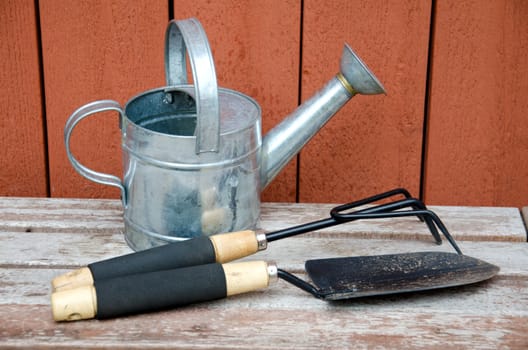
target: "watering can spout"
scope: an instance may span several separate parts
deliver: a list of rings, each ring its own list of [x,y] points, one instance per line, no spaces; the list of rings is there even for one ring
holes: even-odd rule
[[[356,94],[371,95],[385,93],[383,86],[347,44],[345,44],[340,64],[340,72],[312,97],[301,105],[282,122],[272,130],[264,137],[261,154],[260,184],[262,190],[275,178],[282,169],[325,124],[338,110]]]
[[[355,53],[348,44],[345,44],[341,58],[340,65],[340,72],[345,79],[356,93],[364,95],[386,94],[384,87],[369,69]]]

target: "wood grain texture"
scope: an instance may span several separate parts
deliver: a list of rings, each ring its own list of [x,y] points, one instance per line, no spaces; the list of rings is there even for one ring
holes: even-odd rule
[[[0,98],[0,143],[2,150],[0,157],[0,195],[35,196],[47,196],[46,147],[45,143],[44,118],[42,106],[43,101],[41,87],[39,62],[37,18],[33,0],[12,1],[6,0],[0,6],[0,80],[2,87]]]
[[[275,349],[279,348],[306,349],[384,348],[443,349],[525,349],[528,345],[526,322],[528,318],[528,244],[519,242],[489,241],[485,234],[477,240],[459,242],[464,253],[500,266],[499,275],[483,283],[457,288],[387,297],[378,297],[331,303],[321,301],[282,281],[264,290],[211,302],[197,304],[171,310],[102,321],[92,320],[73,323],[57,323],[53,321],[49,304],[51,279],[75,267],[105,258],[130,252],[118,228],[120,201],[111,200],[0,198],[0,253],[0,347],[26,349],[73,348],[94,349],[108,348],[175,349]],[[278,266],[305,278],[303,262],[311,258],[364,255],[432,250],[450,251],[447,245],[437,247],[430,241],[399,238],[390,239],[376,239],[381,226],[363,222],[366,233],[363,238],[346,236],[345,233],[322,231],[273,242],[268,249],[252,258],[277,261]],[[261,229],[268,230],[310,220],[329,208],[313,204],[266,203]],[[489,214],[498,208],[458,208],[443,212],[441,216],[446,222],[457,222],[457,211],[468,222],[481,223],[483,211]],[[519,214],[500,210],[493,217],[494,230],[510,232],[516,224],[522,224]],[[23,230],[13,222],[29,223],[35,214],[42,224],[35,224],[30,233]],[[413,222],[408,222],[407,230],[414,230]]]
[[[471,1],[448,1],[437,1],[435,34],[434,39],[427,161],[425,184],[425,200],[432,204],[457,205],[524,206],[528,197],[528,124],[525,119],[528,112],[528,103],[525,97],[528,92],[528,21],[528,3],[524,1],[495,1],[491,2]]]
[[[9,306],[1,309],[0,315],[11,317],[5,325],[11,329],[9,336],[2,341],[3,345],[22,348],[60,348],[66,343],[86,349],[128,349],[132,348],[181,349],[274,349],[281,347],[292,349],[355,349],[359,348],[426,349],[492,349],[500,347],[511,349],[523,349],[528,344],[522,323],[526,317],[523,310],[520,316],[501,314],[492,320],[477,313],[462,315],[439,310],[435,313],[422,311],[414,312],[390,309],[388,314],[386,309],[380,311],[354,305],[341,306],[329,305],[325,312],[284,308],[247,310],[235,308],[224,310],[215,307],[219,302],[213,302],[205,306],[195,306],[172,311],[105,321],[86,321],[73,324],[58,324],[50,320],[48,307],[38,306]],[[263,298],[272,299],[274,294],[263,296],[252,294],[245,304],[254,305],[254,299]],[[33,315],[31,319],[24,318],[25,313]],[[337,326],[336,319],[343,320]],[[322,301],[307,301],[311,304]],[[403,306],[393,302],[393,306]]]
[[[0,198],[0,232],[2,243],[0,247],[0,265],[38,267],[79,267],[98,260],[132,252],[124,243],[121,203],[115,200],[19,198]],[[449,252],[453,249],[445,242],[441,247],[437,247],[424,224],[412,218],[401,219],[362,220],[271,243],[267,251],[259,253],[252,258],[280,261],[282,266],[298,270],[305,260],[318,257],[360,255],[367,251],[371,254],[438,249]],[[518,256],[526,247],[521,244],[511,245],[507,242],[526,242],[527,233],[518,210],[514,208],[464,207],[431,207],[439,216],[459,243],[466,254],[477,257],[496,256],[494,262],[500,266],[515,264],[515,271],[523,270],[523,261],[509,262],[512,256]],[[260,230],[267,232],[278,230],[327,217],[332,205],[326,204],[263,203]],[[37,249],[27,242],[39,242]],[[476,243],[487,242],[485,247]],[[61,258],[50,258],[59,254]],[[394,246],[394,241],[399,241],[398,245]]]
[[[355,96],[301,152],[300,197],[302,202],[335,202],[345,201],[352,196],[358,198],[396,187],[407,187],[416,197],[419,188],[422,133],[431,4],[426,1],[389,2],[385,1],[318,1],[306,0],[304,9],[302,75],[302,98],[306,99],[337,72],[340,57],[345,41],[350,45],[385,86],[388,96]]]
[[[118,232],[113,234],[71,233],[19,233],[7,232],[2,234],[3,245],[0,249],[0,265],[16,268],[30,267],[35,268],[72,269],[81,267],[100,260],[130,253],[130,248],[126,245],[122,234]],[[270,243],[268,249],[243,260],[258,260],[275,261],[283,268],[293,272],[302,272],[304,262],[310,259],[398,253],[421,251],[433,251],[454,252],[446,242],[438,247],[433,241],[412,239],[407,237],[377,238],[375,233],[371,232],[368,238],[351,235],[338,237],[320,232]],[[501,267],[503,273],[518,275],[523,273],[526,260],[525,254],[528,246],[519,242],[466,241],[458,240],[460,247],[465,254],[488,261]],[[28,242],[39,242],[39,250],[28,244]]]
[[[168,16],[168,6],[166,1],[160,0],[153,1],[145,0],[131,2],[124,0],[98,1],[52,1],[42,0],[40,4],[46,97],[46,106],[49,137],[49,154],[51,195],[55,197],[119,197],[118,189],[93,183],[76,173],[66,157],[63,136],[63,131],[66,120],[78,107],[95,100],[104,99],[113,99],[123,104],[129,99],[142,91],[164,85],[164,34]],[[119,123],[117,113],[104,113],[85,120],[72,133],[72,151],[83,164],[95,170],[122,176]]]
[[[122,205],[116,200],[70,199],[20,198],[14,200],[10,198],[0,198],[0,230],[8,232],[48,232],[52,233],[73,231],[90,236],[90,240],[106,234],[120,234],[123,228]],[[514,241],[521,242],[526,240],[526,231],[519,210],[515,208],[489,207],[465,207],[432,206],[428,207],[437,214],[454,237],[459,240]],[[425,224],[414,218],[400,218],[398,219],[361,220],[335,226],[322,230],[320,234],[344,238],[352,237],[357,238],[412,239],[429,240],[431,236]],[[259,230],[274,231],[326,218],[334,205],[328,204],[305,203],[302,207],[294,203],[276,203],[264,202],[262,206],[262,211],[259,224]],[[84,220],[88,216],[93,220]]]
[[[193,17],[198,18],[206,31],[214,57],[217,76],[219,85],[239,91],[256,99],[262,109],[262,126],[264,134],[277,124],[288,114],[296,108],[298,101],[300,33],[300,0],[283,0],[241,2],[236,0],[222,1],[192,0],[174,0],[174,19],[182,19]],[[267,201],[295,201],[296,162],[295,158],[264,192],[262,198]]]

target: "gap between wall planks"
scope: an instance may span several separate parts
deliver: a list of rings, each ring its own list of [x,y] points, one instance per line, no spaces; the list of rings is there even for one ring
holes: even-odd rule
[[[0,157],[0,196],[47,196],[47,189],[46,150],[43,123],[42,95],[39,68],[39,49],[37,31],[36,14],[33,0],[26,0],[16,1],[3,1],[0,10],[0,81],[2,85],[2,92],[0,96],[0,134],[2,153]]]
[[[311,0],[244,6],[235,1],[218,3],[174,1],[175,18],[198,17],[205,26],[213,46],[220,85],[241,91],[257,99],[263,108],[263,127],[265,133],[296,106],[299,76],[300,12],[304,15],[303,34],[302,100],[306,99],[336,73],[343,42],[349,42],[386,86],[389,96],[356,96],[302,152],[300,168],[300,200],[313,202],[349,200],[397,186],[405,186],[418,196],[421,128],[423,116],[423,94],[426,78],[421,71],[425,69],[430,3],[421,1],[408,2],[402,7],[392,9],[390,4],[331,1],[323,6]],[[101,3],[40,0],[5,3],[0,16],[8,18],[2,29],[2,55],[6,58],[3,80],[9,88],[0,105],[5,117],[1,131],[6,151],[0,158],[2,173],[0,188],[3,195],[46,196],[46,159],[42,123],[43,113],[34,4],[40,4],[40,8],[49,146],[51,195],[74,197],[118,197],[118,191],[87,181],[74,171],[65,156],[62,134],[65,119],[79,106],[97,98],[113,98],[123,103],[138,92],[164,84],[163,63],[163,35],[169,11],[167,1],[129,2],[115,0]],[[526,17],[528,5],[521,1],[497,2],[488,5],[474,0],[462,4],[438,1],[436,33],[432,60],[430,122],[426,156],[425,201],[434,204],[525,206],[528,198],[527,175],[528,127],[524,117],[528,109],[524,95],[528,92],[526,60],[527,42]],[[74,136],[74,151],[81,161],[97,169],[116,174],[121,174],[121,156],[116,115],[101,115],[81,126]],[[262,196],[264,200],[293,201],[295,197],[295,164],[294,160]],[[14,35],[7,30],[19,28]]]

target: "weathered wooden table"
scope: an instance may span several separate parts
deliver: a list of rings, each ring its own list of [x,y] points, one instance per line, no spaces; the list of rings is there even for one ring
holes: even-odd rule
[[[88,263],[130,252],[123,239],[120,201],[109,200],[0,198],[0,348],[142,348],[229,348],[273,349],[282,348],[328,348],[332,349],[353,348],[414,348],[528,349],[528,247],[525,227],[519,210],[514,208],[432,207],[455,237],[465,254],[482,259],[501,267],[500,274],[489,281],[464,287],[396,296],[379,297],[331,303],[318,300],[282,281],[266,290],[172,310],[102,321],[94,320],[66,323],[53,322],[49,303],[51,278]],[[359,221],[271,243],[268,250],[255,255],[252,259],[275,260],[282,268],[302,275],[304,260],[316,258],[432,250],[450,251],[450,245],[435,246],[424,224],[413,218],[372,221]],[[326,217],[332,205],[263,203],[261,229],[269,231]]]

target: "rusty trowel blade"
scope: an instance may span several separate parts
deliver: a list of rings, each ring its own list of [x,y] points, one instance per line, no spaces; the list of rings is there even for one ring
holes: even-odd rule
[[[305,263],[306,270],[313,282],[319,289],[320,297],[326,300],[336,300],[370,296],[419,291],[464,285],[479,282],[491,278],[499,271],[498,267],[478,259],[453,253],[437,252],[419,252],[400,254],[310,260]]]

